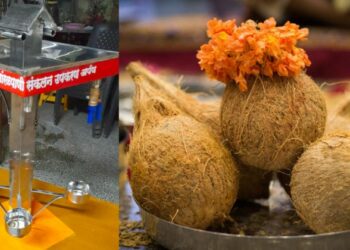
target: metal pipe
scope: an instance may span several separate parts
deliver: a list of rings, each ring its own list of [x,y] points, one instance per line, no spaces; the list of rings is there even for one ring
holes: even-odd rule
[[[43,33],[45,33],[43,34],[47,36],[54,37],[56,34],[56,30],[51,28],[44,28]]]
[[[2,203],[0,203],[0,206],[4,213],[6,214],[7,212],[6,208],[4,207]]]
[[[32,155],[29,153],[23,153],[20,151],[13,151],[10,160],[10,194],[9,201],[11,209],[17,208],[21,208],[26,210],[30,213],[31,212],[32,190],[33,165],[32,159]]]
[[[62,193],[54,192],[42,190],[37,189],[33,189],[32,192],[33,193],[45,195],[50,196],[62,196],[63,194],[63,196],[66,194]]]
[[[1,185],[0,184],[0,189],[9,190],[10,189],[9,186]]]
[[[97,106],[100,100],[100,90],[101,80],[98,80],[94,82],[93,83],[90,90],[89,101],[89,106]]]
[[[39,209],[33,216],[34,219],[37,215],[38,215],[45,209],[58,200],[63,199],[64,197],[64,195],[58,195],[49,202]]]
[[[29,113],[32,112],[33,102],[33,97],[25,97],[27,98],[23,98],[23,110],[25,113]]]
[[[26,34],[24,33],[20,34],[12,32],[6,31],[0,31],[0,36],[11,39],[20,40],[24,41],[26,38]]]

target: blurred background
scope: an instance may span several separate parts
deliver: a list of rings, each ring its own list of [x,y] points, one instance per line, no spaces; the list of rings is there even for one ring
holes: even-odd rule
[[[310,31],[309,39],[299,44],[307,51],[312,63],[307,72],[321,84],[325,82],[341,82],[350,79],[350,0],[169,0],[165,1],[159,0],[119,0],[120,28],[121,72],[120,79],[120,119],[122,124],[132,125],[133,120],[130,112],[133,87],[131,79],[123,70],[130,61],[140,61],[146,64],[156,72],[175,82],[181,77],[181,83],[190,91],[215,92],[220,94],[224,86],[208,80],[200,70],[195,56],[200,45],[208,41],[206,34],[206,22],[213,17],[228,19],[235,18],[239,23],[247,19],[252,19],[256,21],[261,21],[272,16],[277,20],[279,25],[283,25],[287,20],[297,23],[302,27],[307,27]],[[343,92],[346,85],[338,84],[332,87],[332,91]]]
[[[273,15],[280,25],[289,20],[298,24],[302,27],[308,27],[310,31],[309,39],[301,43],[301,47],[305,48],[312,62],[312,66],[308,69],[308,73],[321,83],[325,81],[330,82],[347,80],[350,76],[350,0],[344,0],[170,0],[166,1],[158,0],[120,0],[120,47],[122,52],[121,63],[121,70],[131,61],[137,60],[147,64],[155,71],[165,75],[176,82],[179,76],[183,76],[182,83],[188,87],[190,91],[196,91],[215,86],[208,81],[200,70],[195,55],[201,44],[207,42],[206,31],[206,24],[209,18],[214,17],[225,19],[235,18],[239,23],[247,19],[252,19],[256,21],[261,21]],[[132,91],[131,79],[122,72],[120,84],[120,98],[129,96]],[[121,118],[128,122],[130,117],[124,116],[122,100],[120,112]],[[343,91],[343,86],[336,85],[336,91]]]
[[[121,65],[119,96],[119,116],[121,128],[119,165],[122,169],[126,169],[125,152],[129,138],[127,135],[132,129],[133,124],[132,107],[133,84],[131,78],[125,71],[125,66],[132,61],[140,61],[148,66],[154,72],[175,83],[181,82],[182,87],[189,92],[198,92],[211,93],[205,97],[210,99],[219,97],[225,85],[208,79],[200,70],[196,56],[197,51],[202,44],[208,41],[206,34],[206,25],[208,20],[213,17],[224,19],[236,19],[238,23],[250,19],[261,21],[272,16],[276,19],[279,25],[283,25],[288,20],[308,28],[310,32],[309,39],[299,44],[307,51],[312,63],[311,67],[306,70],[322,87],[328,96],[338,96],[337,99],[342,99],[347,91],[347,82],[350,77],[350,0],[166,0],[119,0]],[[127,220],[133,211],[137,214],[137,209],[132,208],[125,214],[121,206],[122,214]],[[125,174],[120,174],[120,184],[122,189],[127,179]],[[121,204],[130,204],[123,199],[131,200],[130,195],[121,196]],[[328,102],[336,103],[335,98],[327,98]]]
[[[307,51],[313,65],[307,71],[320,85],[325,92],[330,115],[347,95],[348,86],[347,82],[350,78],[350,0],[166,0],[119,0],[121,67],[119,93],[119,167],[120,173],[119,178],[121,213],[121,249],[132,249],[137,246],[149,244],[150,240],[140,229],[140,219],[139,210],[132,198],[130,187],[127,183],[127,165],[126,154],[133,126],[132,102],[133,88],[132,80],[125,70],[126,65],[132,61],[141,61],[151,70],[170,82],[178,83],[189,92],[201,92],[207,94],[201,96],[205,100],[211,100],[219,97],[222,93],[224,88],[223,84],[208,79],[200,70],[196,56],[197,51],[202,44],[208,41],[206,34],[206,25],[208,20],[213,17],[224,19],[236,19],[238,23],[250,18],[257,22],[273,16],[281,26],[288,20],[308,28],[310,32],[309,39],[299,44]],[[159,249],[158,246],[150,245],[138,249]]]
[[[344,0],[170,0],[166,1],[156,0],[120,0],[120,15],[121,27],[120,32],[121,48],[123,52],[122,64],[124,65],[135,59],[175,70],[179,73],[195,73],[199,71],[195,54],[200,45],[206,42],[206,23],[209,18],[214,16],[220,18],[227,19],[236,18],[239,22],[250,18],[256,21],[260,21],[272,16],[281,24],[288,20],[310,29],[310,39],[301,46],[306,48],[314,65],[308,70],[312,76],[326,79],[331,78],[347,78],[350,73],[347,69],[350,61],[349,57],[350,37],[350,0]]]

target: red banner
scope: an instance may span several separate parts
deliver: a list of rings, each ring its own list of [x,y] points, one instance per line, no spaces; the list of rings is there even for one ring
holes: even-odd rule
[[[78,66],[54,71],[25,77],[5,70],[0,70],[0,89],[19,95],[19,96],[26,97],[48,92],[65,88],[87,83],[112,76],[117,75],[119,71],[119,63],[118,59],[112,59],[104,61],[89,64],[85,64]]]

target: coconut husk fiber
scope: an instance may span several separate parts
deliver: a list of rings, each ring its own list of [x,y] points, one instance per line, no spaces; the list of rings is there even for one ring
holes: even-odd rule
[[[337,131],[350,131],[350,99],[348,93],[346,93],[339,95],[339,93],[336,97],[332,96],[326,96],[327,104],[328,115],[326,127],[325,134],[333,133]],[[281,184],[290,196],[290,189],[291,169],[283,169],[277,173],[278,178]]]
[[[327,114],[325,100],[323,94],[319,88],[310,77],[303,73],[295,77],[291,78],[274,76],[272,79],[263,77],[252,78],[248,80],[248,91],[242,92],[237,88],[236,84],[227,84],[222,100],[221,113],[221,125],[223,134],[233,152],[243,164],[267,170],[278,170],[291,168],[306,146],[323,135],[325,127]]]
[[[343,102],[331,113],[329,115],[326,128],[326,133],[331,133],[335,131],[350,131],[350,99],[349,97],[345,97]]]
[[[139,62],[131,62],[127,67],[128,72],[133,76],[137,75],[141,75],[148,80],[151,85],[163,93],[173,102],[185,113],[193,117],[197,120],[201,122],[209,125],[214,131],[216,133],[221,134],[220,115],[217,108],[219,104],[215,103],[204,103],[199,101],[189,94],[177,87],[173,84],[166,81],[154,74],[146,68]]]
[[[153,87],[165,95],[180,109],[185,113],[200,122],[208,125],[219,138],[223,142],[220,123],[220,102],[210,103],[203,103],[173,84],[166,81],[150,71],[139,62],[131,62],[127,68],[132,76],[140,75],[148,80]],[[240,176],[238,196],[238,199],[246,200],[268,198],[269,194],[269,185],[272,178],[272,173],[270,172],[259,169],[253,167],[245,166],[241,164],[237,164],[239,170]]]
[[[317,233],[323,233],[350,230],[350,134],[344,132],[327,135],[311,145],[302,155],[293,169],[291,180],[291,195],[293,203],[299,215],[309,227]]]
[[[154,93],[154,89],[141,77],[135,77],[134,109],[135,119],[135,128],[129,154],[129,165],[131,169],[131,177],[130,182],[134,197],[141,207],[149,212],[166,220],[182,225],[200,229],[205,229],[212,224],[226,218],[233,206],[237,196],[238,186],[238,171],[229,151],[224,148],[210,129],[205,125],[186,115],[175,105],[158,93]]]

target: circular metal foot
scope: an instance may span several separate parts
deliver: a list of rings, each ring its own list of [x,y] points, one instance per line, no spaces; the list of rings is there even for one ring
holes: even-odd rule
[[[85,204],[89,199],[90,195],[90,188],[89,184],[84,181],[73,181],[69,182],[66,193],[66,197],[71,203],[79,205]]]
[[[26,235],[30,232],[33,218],[32,217],[30,213],[26,210],[22,208],[16,208],[12,210],[11,210],[6,213],[5,218],[6,229],[8,233],[12,236],[20,238],[25,236]]]

